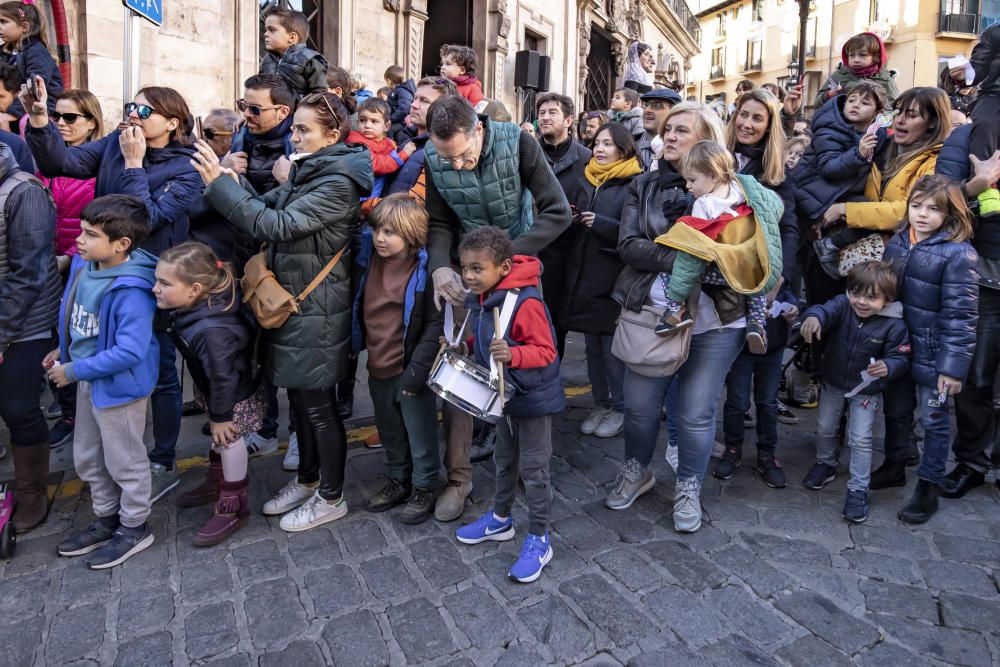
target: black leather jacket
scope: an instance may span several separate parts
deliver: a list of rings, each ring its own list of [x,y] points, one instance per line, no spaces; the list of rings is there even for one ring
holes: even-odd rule
[[[646,301],[653,281],[660,272],[671,272],[677,251],[655,243],[655,239],[669,229],[676,219],[688,211],[692,201],[684,186],[684,179],[661,159],[658,167],[661,171],[649,172],[636,177],[633,181],[622,212],[619,234],[618,251],[625,266],[615,285],[612,298],[624,308],[638,312]],[[721,286],[702,285],[702,289],[713,300],[722,325],[728,324],[746,316],[745,298],[729,288]]]
[[[978,98],[1000,95],[1000,23],[991,26],[983,32],[978,43],[973,49],[970,60],[975,72],[974,84],[979,86]]]

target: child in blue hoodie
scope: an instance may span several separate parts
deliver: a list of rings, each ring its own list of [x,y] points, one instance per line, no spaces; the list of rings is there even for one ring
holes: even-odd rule
[[[138,248],[150,231],[149,216],[142,200],[128,195],[109,195],[95,199],[81,213],[81,233],[76,242],[80,253],[73,260],[59,315],[60,347],[44,357],[49,380],[61,387],[77,382],[77,414],[73,446],[75,467],[80,479],[89,484],[96,521],[86,528],[67,537],[57,547],[61,556],[77,556],[94,552],[86,562],[91,569],[104,569],[116,566],[153,544],[154,537],[146,521],[150,513],[151,474],[143,438],[148,400],[157,382],[159,359],[158,343],[153,335],[155,257]]]

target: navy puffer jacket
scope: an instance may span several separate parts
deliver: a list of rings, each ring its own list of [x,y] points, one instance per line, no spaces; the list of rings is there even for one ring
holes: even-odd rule
[[[870,168],[870,162],[859,153],[858,144],[864,132],[856,130],[852,124],[845,119],[842,112],[848,95],[842,94],[830,100],[817,110],[812,121],[813,140],[794,173],[797,186],[796,197],[799,212],[810,220],[817,220],[833,203],[845,201],[847,197],[863,195],[865,184]],[[885,129],[880,129],[876,153],[888,141]]]
[[[882,392],[889,383],[904,376],[909,367],[909,355],[911,348],[907,333],[907,328],[902,319],[904,308],[897,302],[889,303],[878,313],[864,319],[858,317],[851,306],[847,295],[841,294],[825,303],[812,306],[804,313],[803,320],[813,316],[820,321],[822,340],[825,344],[821,372],[823,381],[836,388],[848,392],[861,382],[861,373],[869,366],[871,359],[884,361],[888,370],[888,376],[880,379],[861,390],[861,394],[874,395]]]
[[[954,129],[945,141],[940,150],[935,167],[935,173],[949,177],[961,183],[969,179],[971,175],[971,165],[969,160],[971,132],[973,125],[970,123]]]
[[[978,255],[969,243],[949,241],[942,230],[930,238],[912,246],[908,225],[895,235],[887,245],[883,259],[893,262],[899,285],[898,298],[904,305],[904,319],[909,330],[912,347],[912,377],[923,386],[936,387],[938,375],[944,375],[964,382],[970,367],[975,346],[978,315]]]

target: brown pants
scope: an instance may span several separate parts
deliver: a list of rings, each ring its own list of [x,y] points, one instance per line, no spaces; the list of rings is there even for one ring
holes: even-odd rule
[[[473,430],[473,417],[447,401],[442,401],[442,419],[446,446],[444,463],[447,469],[449,482],[458,482],[464,484],[471,484],[472,478],[472,468],[470,460],[470,453]],[[460,324],[465,320],[467,311],[463,308],[453,307],[455,323]],[[463,330],[460,340],[464,340],[467,331]]]

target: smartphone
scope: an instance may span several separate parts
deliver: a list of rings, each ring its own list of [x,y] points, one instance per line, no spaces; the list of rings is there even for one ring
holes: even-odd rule
[[[32,96],[35,100],[39,100],[39,95],[35,75],[31,74],[27,77],[27,82],[29,90]]]
[[[197,139],[204,140],[204,135],[203,131],[202,118],[199,116],[195,116],[195,136]]]

